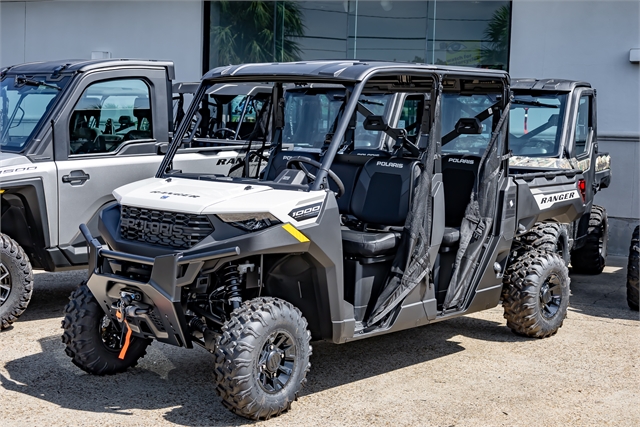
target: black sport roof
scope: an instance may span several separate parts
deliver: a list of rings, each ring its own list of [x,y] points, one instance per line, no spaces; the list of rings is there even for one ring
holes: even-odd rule
[[[9,67],[2,67],[2,74],[13,74],[42,75],[51,74],[57,71],[60,74],[70,74],[78,72],[84,72],[92,70],[112,67],[133,66],[147,66],[164,67],[168,69],[169,77],[172,81],[175,77],[174,65],[172,61],[132,59],[101,59],[97,60],[77,59],[34,62],[14,65]]]
[[[524,78],[512,78],[511,83],[511,89],[515,91],[520,90],[558,91],[569,92],[578,87],[592,87],[588,82],[562,79],[546,79]]]
[[[212,69],[204,75],[203,80],[223,78],[249,79],[254,78],[262,79],[276,76],[280,79],[294,77],[302,77],[307,79],[322,80],[361,81],[371,72],[387,69],[392,72],[428,71],[481,77],[508,78],[507,71],[493,70],[465,67],[443,66],[396,62],[344,60],[317,60],[309,61],[278,63],[261,63],[225,66]]]

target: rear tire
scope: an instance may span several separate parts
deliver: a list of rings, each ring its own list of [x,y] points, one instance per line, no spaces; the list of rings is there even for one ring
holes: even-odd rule
[[[30,301],[33,290],[33,274],[31,265],[27,256],[19,244],[5,234],[0,234],[0,329],[8,328],[26,309]]]
[[[637,311],[639,310],[639,281],[640,259],[640,241],[639,243],[640,226],[637,226],[634,231],[632,237],[628,261],[627,288],[627,301],[630,309]]]
[[[585,242],[583,246],[579,249],[572,251],[571,256],[571,264],[573,272],[581,274],[585,274],[596,275],[602,273],[606,263],[608,234],[608,220],[606,210],[600,206],[594,205],[590,213],[589,226]]]
[[[120,328],[115,326],[100,306],[87,286],[84,283],[70,295],[70,301],[65,308],[65,316],[62,322],[63,333],[62,342],[66,345],[65,352],[71,358],[73,363],[85,372],[96,375],[110,375],[123,372],[128,368],[136,365],[139,359],[145,355],[147,347],[152,340],[132,337],[124,360],[118,358],[121,349],[120,340]]]
[[[559,254],[568,267],[570,258],[570,253],[569,240],[567,226],[563,224],[553,223],[538,223],[532,228],[518,239],[523,243],[529,245],[538,250],[555,253]]]
[[[518,335],[539,338],[553,336],[561,326],[566,315],[569,302],[569,287],[570,281],[567,268],[559,255],[555,253],[543,252],[532,250],[517,257],[507,268],[503,281],[503,300],[504,316],[507,320],[507,326]]]
[[[287,411],[306,382],[306,375],[310,367],[309,358],[311,354],[310,337],[307,323],[299,310],[286,301],[275,298],[262,297],[247,301],[231,314],[231,319],[224,324],[215,351],[215,375],[217,384],[216,392],[222,399],[224,406],[236,414],[254,420],[264,420]]]

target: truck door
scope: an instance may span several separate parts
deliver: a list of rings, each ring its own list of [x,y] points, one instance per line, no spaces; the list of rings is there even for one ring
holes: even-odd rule
[[[578,89],[572,101],[572,112],[573,110],[570,138],[571,147],[567,147],[571,158],[575,159],[576,166],[583,171],[585,182],[585,192],[588,206],[586,212],[590,211],[592,201],[596,190],[595,181],[596,160],[598,151],[595,119],[595,91],[592,89]]]
[[[154,176],[162,157],[157,154],[156,142],[168,139],[168,128],[167,79],[164,69],[152,70],[132,70],[102,71],[86,75],[75,89],[67,106],[55,120],[55,151],[58,180],[59,214],[59,245],[73,265],[86,263],[86,247],[78,228],[80,223],[87,223],[93,234],[97,232],[97,214],[101,208],[113,201],[112,191],[119,186]]]

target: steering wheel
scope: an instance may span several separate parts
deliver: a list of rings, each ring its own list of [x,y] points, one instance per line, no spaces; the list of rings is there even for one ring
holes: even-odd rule
[[[232,129],[228,128],[219,128],[214,132],[213,136],[214,138],[223,139],[235,138],[236,134],[236,131]]]
[[[304,157],[299,156],[297,157],[293,157],[287,161],[286,168],[291,170],[291,166],[297,166],[298,169],[303,171],[307,178],[311,180],[315,182],[316,176],[309,171],[303,164],[306,163],[319,169],[323,166],[318,162],[314,160]],[[336,195],[336,199],[340,197],[345,193],[345,188],[343,183],[339,177],[332,171],[328,169],[328,175],[334,182],[338,186],[338,191]]]

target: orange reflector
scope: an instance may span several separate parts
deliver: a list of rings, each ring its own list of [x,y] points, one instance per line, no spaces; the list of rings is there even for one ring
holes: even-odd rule
[[[132,333],[132,331],[128,324],[128,323],[125,318],[124,323],[127,328],[127,332],[125,338],[125,342],[121,351],[119,354],[118,358],[122,360],[124,359],[129,346]]]

